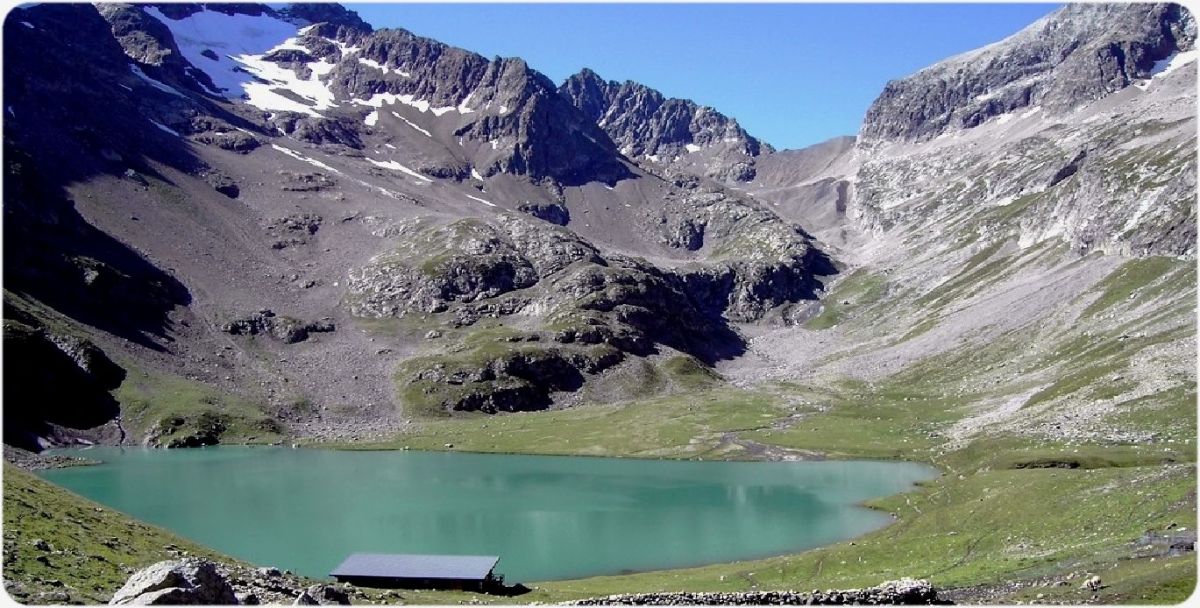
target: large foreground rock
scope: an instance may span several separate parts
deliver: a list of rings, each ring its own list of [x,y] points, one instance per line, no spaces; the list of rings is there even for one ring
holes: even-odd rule
[[[238,604],[233,588],[212,562],[198,557],[179,560],[158,562],[133,574],[122,588],[117,591],[109,603],[118,605],[187,604],[228,605]]]

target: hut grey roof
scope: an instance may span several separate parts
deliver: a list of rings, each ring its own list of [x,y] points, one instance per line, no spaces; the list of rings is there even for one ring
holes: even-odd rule
[[[498,561],[498,556],[387,554],[354,553],[350,555],[329,574],[335,577],[342,576],[437,579],[480,580],[486,578]]]

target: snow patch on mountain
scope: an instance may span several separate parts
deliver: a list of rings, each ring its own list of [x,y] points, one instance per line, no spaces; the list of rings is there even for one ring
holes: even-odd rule
[[[1151,82],[1166,76],[1171,73],[1188,64],[1195,62],[1200,55],[1200,50],[1193,49],[1185,52],[1176,52],[1165,58],[1155,62],[1150,71],[1150,79],[1133,84],[1140,89],[1145,90],[1149,88]]]
[[[481,198],[473,196],[468,194],[467,197],[471,199],[484,204],[490,207],[495,207],[498,206],[491,202]]]
[[[185,97],[185,95],[176,89],[150,77],[136,65],[131,64],[130,67],[132,73],[140,79],[146,82],[158,90],[180,97]]]
[[[172,19],[155,7],[144,7],[145,12],[166,25],[185,59],[194,66],[208,74],[214,85],[228,97],[240,97],[243,93],[243,85],[251,80],[236,57],[261,55],[297,34],[297,26],[266,14],[255,16],[240,14],[231,15],[211,10],[202,10],[181,19]]]
[[[432,179],[405,166],[396,161],[379,161],[369,158],[365,158],[368,162],[376,166],[387,169],[396,170],[428,183],[432,182]]]
[[[312,165],[332,172],[336,174],[341,174],[342,172],[318,160],[307,157],[291,149],[275,144],[271,144],[272,148],[285,154],[293,158]]]
[[[333,70],[335,64],[319,61],[306,64],[312,73],[308,79],[302,79],[292,70],[263,59],[261,55],[243,55],[235,58],[255,80],[241,84],[250,105],[266,110],[294,111],[320,117],[319,111],[337,106],[334,94],[320,78]],[[280,89],[291,93],[306,100],[302,102],[281,94]]]
[[[393,110],[392,115],[404,122],[415,130],[416,130],[428,137],[432,137],[431,132],[417,125],[411,121],[394,111]]]
[[[169,127],[152,119],[149,119],[150,122],[159,129],[172,135],[176,137],[181,137],[180,133]]]
[[[391,68],[373,60],[367,58],[359,57],[358,59],[359,63],[381,71],[386,74],[393,73],[405,77],[411,77],[411,73],[394,68]]]
[[[415,108],[422,113],[431,112],[436,116],[440,116],[448,112],[456,110],[456,108],[452,106],[432,108],[430,102],[426,100],[417,99],[412,95],[407,94],[401,95],[390,93],[376,93],[368,99],[354,99],[350,101],[351,104],[368,106],[376,108],[382,108],[384,104],[392,104],[399,103]]]

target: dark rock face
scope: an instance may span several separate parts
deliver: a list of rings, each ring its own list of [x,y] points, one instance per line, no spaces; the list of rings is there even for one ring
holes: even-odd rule
[[[612,350],[530,346],[518,345],[488,360],[448,359],[409,362],[401,376],[409,386],[408,392],[421,392],[421,399],[430,403],[429,407],[447,411],[475,411],[492,414],[502,412],[546,410],[551,404],[550,392],[576,390],[584,384],[584,373],[596,373],[620,362],[624,358],[620,353]]]
[[[719,148],[726,166],[714,167],[707,175],[731,181],[746,181],[754,177],[753,158],[771,148],[746,133],[735,120],[707,107],[700,106],[689,100],[666,98],[658,91],[631,81],[623,83],[604,80],[591,70],[585,69],[566,80],[558,91],[589,119],[599,125],[628,157],[660,156],[665,159],[687,154],[690,146]]]
[[[221,436],[227,429],[226,420],[223,416],[206,412],[190,419],[182,417],[172,417],[161,420],[150,430],[145,439],[145,445],[158,445],[169,449],[180,448],[190,448],[215,445],[219,445]],[[171,437],[163,442],[162,437]]]
[[[216,191],[230,198],[237,198],[240,193],[240,188],[234,179],[222,173],[215,171],[207,171],[204,176],[205,181]]]
[[[324,333],[336,331],[336,325],[329,318],[306,323],[294,318],[285,316],[278,316],[268,308],[248,316],[232,321],[222,326],[222,331],[234,335],[257,335],[264,334],[288,344],[293,344],[307,340],[312,333]]]
[[[57,334],[32,324],[34,320],[25,318],[30,324],[12,318],[14,311],[6,311],[3,336],[5,353],[4,374],[11,379],[20,379],[4,383],[4,443],[35,451],[42,449],[36,438],[51,435],[51,424],[74,429],[88,429],[106,423],[119,415],[119,405],[108,392],[123,383],[126,372],[90,341],[74,336]]]
[[[562,205],[557,203],[540,203],[526,202],[521,204],[517,207],[519,211],[523,212],[542,220],[561,226],[566,226],[570,220],[570,215],[568,209]]]
[[[96,5],[97,10],[111,26],[113,36],[123,49],[126,55],[138,63],[145,72],[166,82],[197,92],[203,93],[215,87],[208,75],[190,65],[180,52],[174,39],[166,25],[146,13],[138,6],[131,4],[108,3]]]
[[[1155,63],[1175,53],[1193,48],[1197,29],[1192,15],[1180,4],[1075,4],[1064,7],[999,44],[954,57],[902,79],[889,82],[868,111],[861,130],[861,140],[927,140],[949,130],[974,127],[995,116],[1023,108],[1039,106],[1052,113],[1071,110],[1148,77]]]
[[[360,122],[346,117],[330,118],[304,117],[291,117],[280,121],[281,128],[290,135],[298,139],[315,144],[339,144],[354,149],[361,149],[363,146],[359,129]]]
[[[39,170],[46,164],[38,162],[10,142],[6,142],[5,185],[5,286],[7,290],[39,300],[76,319],[148,347],[158,349],[153,337],[164,338],[169,322],[168,316],[176,307],[190,304],[190,293],[176,279],[147,261],[122,243],[87,223],[53,184],[54,178]]]
[[[552,288],[570,302],[551,317],[552,324],[560,328],[553,339],[565,343],[606,344],[636,355],[649,355],[656,344],[664,344],[709,361],[722,357],[719,351],[736,346],[738,341],[720,320],[704,315],[680,288],[676,276],[641,261],[613,256],[607,266],[589,265],[577,267],[554,282]]]
[[[224,131],[213,131],[203,132],[192,136],[193,141],[212,146],[240,154],[247,154],[260,146],[261,142],[252,135],[237,130],[228,130]]]
[[[281,8],[278,12],[282,16],[315,24],[320,23],[326,23],[336,26],[341,26],[358,30],[368,33],[372,31],[372,27],[361,19],[355,11],[349,10],[336,3],[294,3]]]
[[[169,65],[181,70],[187,62],[180,53],[170,32],[163,23],[151,17],[134,5],[117,3],[99,4],[96,8],[112,27],[112,33],[129,57],[141,64],[157,66]]]

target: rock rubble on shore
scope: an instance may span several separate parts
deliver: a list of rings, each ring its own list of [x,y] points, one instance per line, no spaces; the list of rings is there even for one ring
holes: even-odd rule
[[[787,591],[719,592],[672,592],[613,595],[570,602],[571,605],[852,605],[912,605],[947,604],[951,602],[939,600],[937,592],[928,581],[905,578],[862,589],[834,590],[805,592]]]
[[[274,568],[259,568],[214,562],[203,558],[190,557],[182,559],[158,562],[132,574],[123,587],[115,593],[109,603],[127,605],[174,604],[263,605],[345,605],[350,603],[350,594],[361,595],[356,589],[324,584],[308,584],[298,577]]]

